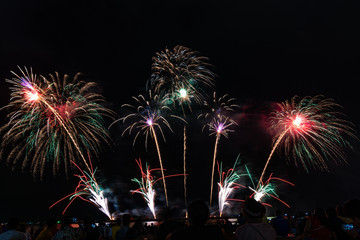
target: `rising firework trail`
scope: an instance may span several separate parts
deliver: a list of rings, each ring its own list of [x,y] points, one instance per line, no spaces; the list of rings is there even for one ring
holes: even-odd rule
[[[212,205],[213,186],[215,165],[217,153],[218,144],[221,136],[228,138],[228,133],[235,132],[230,127],[238,124],[234,120],[227,116],[233,112],[235,107],[239,107],[238,105],[231,103],[236,99],[229,99],[227,94],[219,98],[216,97],[216,93],[214,91],[213,99],[212,103],[205,102],[205,106],[209,107],[210,111],[204,114],[199,114],[198,119],[202,117],[206,119],[210,118],[212,120],[203,126],[203,131],[206,127],[210,132],[209,136],[216,135],[216,138],[214,147],[213,162],[212,167],[210,197],[209,204]]]
[[[110,127],[117,122],[121,120],[124,124],[128,119],[132,120],[132,124],[123,131],[122,136],[127,132],[132,133],[132,131],[137,131],[133,142],[133,146],[140,134],[145,135],[145,146],[147,150],[147,145],[149,136],[153,138],[155,143],[159,161],[161,170],[166,202],[168,206],[168,201],[166,184],[163,169],[163,164],[158,140],[157,136],[157,132],[160,132],[162,137],[164,141],[166,141],[162,126],[166,126],[172,133],[172,129],[167,119],[163,116],[170,108],[164,104],[167,100],[166,98],[160,99],[158,95],[152,95],[151,91],[149,91],[149,97],[145,98],[142,94],[137,97],[132,97],[135,101],[136,105],[125,104],[121,107],[127,107],[134,111],[130,113],[124,117],[117,120],[112,123]],[[170,115],[170,117],[174,117],[183,120],[179,117],[174,115]]]
[[[221,218],[225,206],[228,204],[228,199],[233,190],[242,187],[247,188],[237,182],[240,180],[240,177],[248,174],[239,174],[236,169],[239,158],[240,157],[238,157],[235,162],[233,168],[230,168],[227,172],[223,172],[222,165],[222,163],[218,164],[218,170],[220,178],[220,180],[218,183],[219,190],[218,192],[218,196],[219,214]]]
[[[112,117],[113,112],[99,104],[105,101],[102,96],[91,91],[97,85],[93,82],[87,83],[78,79],[81,74],[77,74],[70,82],[67,74],[61,79],[57,73],[49,78],[37,76],[26,69],[21,70],[22,76],[12,72],[16,77],[6,81],[12,84],[11,102],[2,109],[9,109],[9,123],[1,128],[1,132],[5,132],[3,136],[0,155],[2,158],[6,153],[8,162],[12,160],[14,166],[24,156],[25,158],[22,165],[24,169],[29,163],[34,176],[39,172],[42,178],[47,163],[52,162],[54,175],[63,163],[67,172],[69,159],[81,158],[89,172],[90,168],[83,154],[83,149],[96,157],[104,142],[109,144],[110,137],[104,125],[103,116]],[[15,144],[14,148],[7,154],[6,145]]]
[[[94,171],[91,165],[91,172],[87,172],[80,169],[75,163],[71,161],[78,169],[82,173],[79,175],[73,175],[79,178],[78,184],[74,192],[64,197],[56,202],[50,206],[50,209],[65,199],[69,199],[70,202],[68,204],[65,208],[62,214],[64,214],[70,205],[78,198],[84,201],[92,203],[94,205],[101,211],[110,219],[113,219],[109,210],[108,205],[108,200],[103,196],[103,191],[100,187],[95,178],[96,168]]]
[[[337,165],[346,162],[344,148],[351,146],[345,137],[350,137],[357,139],[352,128],[352,124],[343,118],[343,114],[338,111],[341,106],[335,103],[333,99],[327,99],[322,96],[308,97],[301,99],[296,95],[289,101],[277,104],[278,108],[271,115],[271,130],[275,133],[274,138],[274,144],[261,175],[257,188],[259,188],[270,160],[277,148],[284,150],[285,156],[292,158],[297,166],[299,161],[306,171],[308,171],[308,165],[325,171],[328,171],[327,160],[332,159]]]
[[[191,111],[191,105],[194,99],[197,104],[202,104],[205,98],[204,99],[205,89],[214,87],[214,82],[215,74],[208,69],[210,65],[207,58],[199,55],[199,53],[183,46],[175,46],[172,50],[166,49],[163,51],[156,53],[152,60],[153,60],[152,69],[152,75],[149,83],[156,93],[163,96],[169,96],[171,102],[174,107],[178,106],[181,108],[183,117],[186,118],[186,107]],[[184,184],[184,193],[185,205],[187,205],[186,169],[187,130],[186,124],[184,124],[183,133],[183,162]]]

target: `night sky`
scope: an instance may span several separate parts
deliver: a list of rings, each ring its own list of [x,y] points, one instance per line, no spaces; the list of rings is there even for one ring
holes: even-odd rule
[[[72,1],[68,0],[3,0],[0,4],[0,107],[9,103],[9,85],[5,80],[13,77],[10,71],[17,71],[17,66],[31,67],[35,73],[45,75],[56,72],[72,75],[82,71],[85,80],[98,82],[100,93],[106,97],[110,107],[122,117],[121,105],[129,102],[132,96],[145,93],[145,85],[151,74],[152,57],[156,52],[179,45],[188,47],[207,57],[212,65],[211,70],[217,74],[216,87],[219,96],[227,93],[236,99],[241,108],[234,117],[239,124],[234,133],[220,142],[218,159],[224,162],[226,167],[231,167],[237,155],[249,166],[255,176],[260,174],[271,148],[271,137],[267,132],[265,120],[273,103],[286,100],[297,94],[302,97],[322,94],[343,106],[343,111],[359,133],[360,118],[358,81],[360,77],[359,68],[360,64],[359,1],[278,0],[232,1],[163,1],[157,0],[131,1],[107,0],[103,1],[83,0]],[[330,172],[325,173],[312,169],[307,174],[304,169],[285,164],[286,160],[278,154],[274,156],[268,171],[295,183],[296,187],[284,185],[278,191],[280,198],[292,206],[289,212],[294,213],[319,207],[337,206],[352,198],[360,198],[359,186],[360,182],[359,143],[353,142],[353,149],[348,151],[348,165],[337,166],[330,164]],[[65,206],[65,202],[51,210],[47,209],[52,203],[73,191],[77,180],[71,177],[49,175],[43,181],[33,179],[30,173],[14,169],[0,162],[0,221],[12,216],[18,216],[29,219],[44,218],[51,215],[59,216]],[[159,165],[154,147],[151,143],[147,153],[141,140],[132,148],[132,137],[120,137],[123,127],[120,123],[110,130],[115,145],[103,153],[100,161],[96,163],[99,169],[99,180],[107,191],[113,210],[123,211],[136,208],[147,208],[139,195],[131,196],[129,190],[138,187],[129,180],[140,175],[134,159],[140,157],[155,167]],[[214,138],[201,131],[201,124],[194,119],[189,124],[190,131],[188,148],[189,200],[197,198],[208,199]],[[182,171],[182,126],[174,124],[174,134],[167,133],[167,143],[160,142],[165,167],[168,173],[178,173]],[[168,179],[170,204],[183,206],[182,179]],[[90,214],[98,218],[104,217],[95,207],[79,200],[68,210],[70,215],[79,216]],[[274,208],[267,210],[271,213],[278,207],[285,210],[284,206],[271,199]],[[6,112],[2,111],[0,115],[1,124],[7,124]]]

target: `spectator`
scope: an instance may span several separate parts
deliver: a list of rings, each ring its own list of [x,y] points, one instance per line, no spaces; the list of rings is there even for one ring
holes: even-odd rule
[[[111,227],[112,236],[112,240],[115,240],[116,238],[115,239],[117,231],[121,228],[121,219],[119,216],[117,219],[116,217],[115,224],[115,225]]]
[[[185,227],[176,231],[171,234],[170,239],[175,240],[182,239],[190,240],[194,239],[221,240],[225,238],[220,228],[216,225],[206,225],[209,215],[209,208],[203,200],[195,200],[189,204],[188,209],[188,214],[190,222],[190,226]]]
[[[350,219],[350,222],[347,222],[347,225],[343,227],[346,233],[346,234],[350,236],[354,239],[360,239],[360,199],[352,199],[348,201],[347,201],[344,206],[344,215]]]
[[[40,233],[41,232],[45,229],[46,222],[42,221],[34,230],[32,237],[32,239],[36,239],[37,237]]]
[[[243,206],[243,210],[246,223],[238,228],[235,233],[235,239],[238,240],[246,239],[247,240],[275,240],[277,236],[276,237],[276,232],[270,224],[266,223],[262,220],[265,215],[266,211],[265,207],[263,205],[252,198],[248,198],[245,202]]]
[[[334,208],[327,208],[326,210],[326,214],[328,218],[328,226],[331,233],[333,235],[333,239],[342,240],[351,240],[352,238],[346,234],[344,230],[342,228],[342,224],[344,224],[344,223],[337,215],[336,209]]]
[[[288,234],[290,230],[290,225],[289,220],[284,218],[281,212],[281,210],[277,210],[276,213],[276,217],[272,219],[271,224],[274,228],[276,232],[278,237],[287,237]]]
[[[57,224],[57,220],[54,218],[49,218],[46,222],[46,227],[37,235],[36,240],[51,240],[51,238],[55,235]]]
[[[167,236],[173,232],[184,227],[184,224],[180,223],[180,222],[173,219],[173,213],[172,209],[166,209],[164,212],[164,217],[163,215],[164,220],[159,226],[158,230],[156,233],[156,239],[159,240],[166,240]]]
[[[303,212],[299,212],[297,217],[295,221],[296,235],[298,238],[296,239],[301,239],[303,237],[304,233],[305,226],[306,224],[305,213]]]
[[[106,238],[106,224],[102,221],[100,219],[99,224],[98,228],[99,230],[100,239],[104,240],[108,240]]]
[[[69,217],[63,216],[61,222],[61,227],[59,231],[52,237],[52,240],[77,240],[82,239],[82,233],[80,229],[76,229],[71,227],[72,221]]]
[[[124,237],[125,240],[135,240],[139,239],[143,240],[144,238],[143,233],[142,235],[142,230],[143,230],[141,218],[137,218],[134,223],[132,227],[129,229]]]
[[[3,233],[0,234],[0,240],[26,240],[27,238],[25,233],[20,231],[21,223],[20,225],[20,220],[17,218],[11,218],[8,220],[7,227],[7,231]]]
[[[322,208],[315,208],[313,216],[309,217],[309,218],[306,222],[305,228],[304,231],[304,237],[308,237],[315,240],[330,240],[330,232],[328,228],[328,222],[326,217],[325,210]]]
[[[130,228],[130,222],[131,218],[129,214],[123,214],[122,217],[122,227],[118,230],[117,230],[115,238],[117,240],[124,240],[126,235],[128,232]]]

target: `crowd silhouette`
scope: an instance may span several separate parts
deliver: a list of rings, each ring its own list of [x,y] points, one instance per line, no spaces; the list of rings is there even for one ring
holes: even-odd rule
[[[311,213],[300,212],[294,216],[288,216],[279,210],[276,211],[276,216],[272,218],[265,217],[266,208],[260,203],[249,197],[244,203],[236,221],[231,221],[227,218],[211,218],[208,205],[203,200],[195,200],[190,203],[187,210],[189,219],[175,219],[170,208],[164,212],[161,220],[149,224],[146,219],[138,217],[133,219],[129,214],[123,214],[114,221],[109,222],[95,221],[90,215],[80,220],[64,216],[60,219],[50,218],[43,223],[35,224],[25,224],[17,218],[9,218],[6,224],[2,224],[0,230],[0,240],[139,240],[177,240],[181,239],[190,240],[194,239],[221,240],[281,240],[285,239],[306,240],[341,240],[360,239],[360,199],[350,199],[345,204],[327,208],[317,208]]]

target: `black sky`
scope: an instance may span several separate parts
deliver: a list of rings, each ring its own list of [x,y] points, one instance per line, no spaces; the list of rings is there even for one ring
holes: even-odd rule
[[[28,1],[20,0],[3,0],[0,4],[0,106],[6,105],[9,100],[9,86],[4,80],[12,77],[10,70],[16,71],[18,66],[32,67],[34,72],[44,75],[57,71],[62,74],[84,73],[85,79],[98,82],[101,91],[116,112],[121,115],[120,105],[129,102],[131,96],[144,93],[145,84],[150,75],[151,59],[156,52],[179,45],[187,46],[209,58],[214,72],[218,75],[216,90],[221,94],[227,93],[236,98],[241,106],[238,119],[241,124],[230,138],[222,142],[219,151],[219,158],[230,167],[239,152],[256,174],[260,173],[271,146],[271,140],[263,124],[270,103],[288,99],[295,95],[304,96],[322,94],[341,104],[345,113],[358,130],[360,119],[358,89],[360,57],[359,11],[360,3],[356,1],[279,0],[231,1],[162,1],[158,0],[130,1],[108,0],[104,1],[82,0],[75,1],[41,0]],[[350,198],[359,197],[359,146],[355,143],[353,151],[349,151],[348,166],[331,166],[330,173],[323,173],[313,170],[308,174],[302,169],[286,165],[285,160],[276,156],[271,170],[296,184],[295,188],[286,187],[281,198],[298,210],[311,209],[318,206],[328,207],[343,203]],[[1,189],[0,196],[0,221],[12,215],[34,218],[60,213],[64,205],[48,212],[48,206],[61,197],[73,191],[74,179],[50,178],[43,182],[35,182],[30,174],[12,170],[2,162],[0,172]],[[118,200],[119,210],[124,210],[132,205],[128,189],[136,187],[130,183],[130,178],[138,176],[134,157],[141,157],[147,159],[154,158],[151,151],[143,154],[143,145],[139,144],[134,150],[131,146],[131,138],[120,138],[120,130],[112,132],[115,142],[113,151],[104,154],[99,166],[105,185]],[[189,138],[189,197],[208,199],[208,183],[213,140],[202,133],[198,123],[194,123]],[[164,157],[173,171],[181,170],[181,137],[176,130],[174,135],[168,136],[168,144],[163,145]],[[81,202],[69,209],[70,214],[80,215],[87,211],[101,216],[93,207]],[[175,180],[169,180],[174,192],[170,197],[182,199],[182,191]],[[5,113],[1,112],[1,125],[6,123]],[[140,199],[136,204],[143,205]]]

